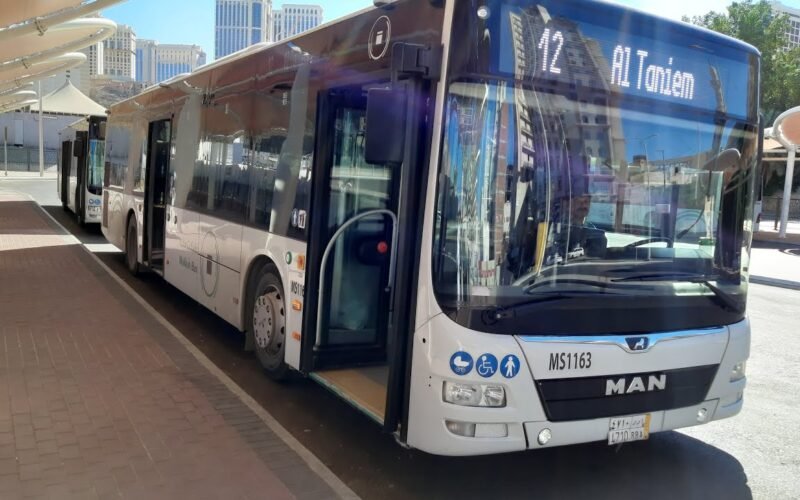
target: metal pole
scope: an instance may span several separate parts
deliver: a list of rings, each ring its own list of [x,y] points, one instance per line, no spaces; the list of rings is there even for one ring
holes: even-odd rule
[[[39,134],[39,167],[40,177],[43,177],[44,171],[44,148],[43,125],[43,106],[42,91],[41,80],[39,80],[38,85],[39,111],[39,124],[38,128]]]
[[[781,222],[779,234],[779,238],[785,238],[788,224],[788,218],[791,200],[793,174],[797,145],[792,145],[787,148],[788,156],[785,177],[785,181],[783,197],[781,208]]]
[[[4,128],[4,159],[5,175],[7,178],[8,174],[7,149],[8,128],[6,125]]]

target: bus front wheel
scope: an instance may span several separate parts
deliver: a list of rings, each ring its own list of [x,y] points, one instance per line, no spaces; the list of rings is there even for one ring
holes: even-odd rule
[[[273,267],[269,266],[260,276],[255,285],[249,310],[249,330],[248,335],[252,335],[255,353],[260,363],[268,375],[275,380],[285,379],[288,374],[289,368],[284,362],[286,329],[286,313],[283,288],[282,284]]]
[[[126,240],[126,249],[125,256],[127,269],[132,275],[136,276],[139,271],[139,266],[137,254],[137,230],[135,217],[130,217],[128,221]]]

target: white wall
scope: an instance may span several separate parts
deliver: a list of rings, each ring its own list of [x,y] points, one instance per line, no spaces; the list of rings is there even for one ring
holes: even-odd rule
[[[3,135],[3,128],[7,126],[9,131],[9,144],[14,144],[16,140],[15,135],[15,121],[22,121],[23,137],[23,146],[28,147],[38,147],[39,140],[38,125],[38,113],[21,112],[11,112],[9,113],[0,114],[0,141],[2,141]],[[44,133],[45,141],[44,145],[45,149],[58,149],[60,142],[58,133],[64,128],[81,118],[73,115],[68,116],[62,115],[57,115],[49,116],[44,113]]]

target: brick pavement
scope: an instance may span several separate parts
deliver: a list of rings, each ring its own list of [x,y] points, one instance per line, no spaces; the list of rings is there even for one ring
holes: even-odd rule
[[[242,498],[330,498],[351,493],[319,475],[249,407],[107,273],[92,256],[46,216],[38,206],[22,197],[0,192],[0,498],[147,498],[227,499]]]

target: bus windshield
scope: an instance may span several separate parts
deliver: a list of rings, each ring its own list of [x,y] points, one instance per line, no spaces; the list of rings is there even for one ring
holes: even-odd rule
[[[105,140],[90,139],[89,143],[88,174],[87,190],[91,193],[97,195],[101,195],[104,178],[104,162]]]
[[[586,334],[668,330],[724,324],[743,317],[749,244],[750,207],[757,154],[758,125],[754,110],[757,66],[744,49],[710,35],[683,27],[671,32],[652,19],[626,11],[627,21],[591,12],[593,4],[582,2],[543,2],[499,1],[468,5],[456,18],[476,34],[466,57],[454,59],[446,105],[434,244],[434,282],[439,303],[458,321],[471,328],[498,333]],[[626,311],[620,319],[602,321],[614,308]],[[640,32],[629,30],[639,22]],[[663,34],[657,40],[647,33]]]

